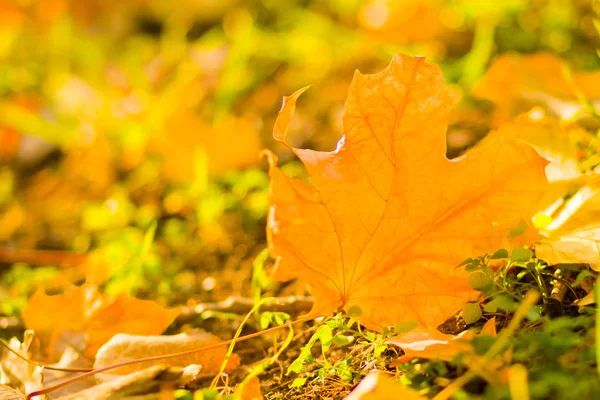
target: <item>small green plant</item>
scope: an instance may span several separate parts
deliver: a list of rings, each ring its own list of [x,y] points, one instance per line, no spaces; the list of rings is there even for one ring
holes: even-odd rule
[[[382,334],[362,329],[357,319],[360,310],[354,310],[354,316],[339,314],[324,321],[317,327],[315,332],[301,350],[299,355],[288,368],[287,375],[294,373],[300,375],[292,382],[291,387],[301,387],[309,380],[313,379],[323,380],[333,375],[343,382],[352,384],[358,382],[366,373],[377,367],[381,368],[385,367],[385,362],[381,356],[388,348],[384,341],[392,335],[393,330],[385,330]],[[345,351],[346,357],[331,357],[330,353],[338,349],[346,348],[352,345],[352,350]],[[320,341],[320,349],[314,348]]]

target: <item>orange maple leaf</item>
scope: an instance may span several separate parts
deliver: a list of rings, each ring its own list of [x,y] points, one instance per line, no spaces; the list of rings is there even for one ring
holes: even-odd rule
[[[125,294],[121,294],[113,298],[108,298],[96,292],[94,287],[87,286],[76,286],[67,290],[62,294],[50,296],[41,291],[36,292],[30,299],[22,314],[26,328],[34,330],[39,339],[42,349],[49,353],[49,358],[53,358],[53,348],[56,341],[62,333],[69,331],[86,333],[86,356],[93,357],[97,350],[114,335],[120,333],[125,333],[141,335],[154,335],[162,333],[178,315],[180,311],[173,309],[166,309],[151,301],[136,299]]]
[[[313,185],[285,176],[276,164],[276,158],[270,154],[270,208],[267,231],[271,254],[277,261],[276,277],[280,279],[298,278],[310,284],[315,301],[311,314],[322,315],[356,306],[362,310],[362,323],[374,329],[414,320],[423,326],[436,326],[478,295],[467,284],[464,272],[454,267],[465,258],[508,246],[509,230],[524,220],[529,222],[547,183],[543,169],[547,162],[525,143],[499,139],[458,159],[446,159],[445,132],[452,99],[444,84],[439,68],[420,57],[397,55],[383,72],[371,75],[355,74],[344,109],[343,125],[345,133],[334,152],[324,152],[295,148],[285,142],[285,135],[301,90],[286,98],[274,129],[274,137],[293,151],[305,165]],[[527,241],[538,235],[530,229],[517,242]]]

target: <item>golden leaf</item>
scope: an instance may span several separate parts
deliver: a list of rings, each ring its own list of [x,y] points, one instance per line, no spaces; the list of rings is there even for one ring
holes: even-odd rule
[[[207,171],[210,175],[218,174],[230,169],[251,165],[257,162],[260,149],[260,142],[257,129],[250,120],[239,118],[228,118],[211,127],[190,111],[179,110],[166,122],[164,130],[158,137],[153,138],[152,149],[163,156],[163,166],[166,176],[171,179],[181,181],[190,181],[195,178],[195,172],[198,163],[205,159]]]
[[[581,263],[589,264],[591,268],[600,272],[600,226],[589,226],[557,238],[551,238],[542,240],[535,245],[535,251],[536,257],[547,262],[549,265]]]
[[[454,267],[466,258],[508,246],[509,229],[531,219],[547,184],[544,169],[547,162],[525,143],[499,139],[458,159],[446,159],[445,132],[452,101],[438,67],[418,57],[397,55],[383,72],[371,75],[355,74],[345,106],[343,124],[345,133],[334,152],[324,152],[295,148],[286,143],[285,134],[301,90],[286,98],[274,129],[275,138],[292,149],[304,164],[312,181],[312,185],[285,176],[277,166],[275,156],[270,156],[270,208],[267,231],[271,255],[277,259],[276,277],[280,279],[298,278],[310,284],[315,300],[311,315],[321,315],[356,306],[362,310],[362,323],[375,329],[403,322],[416,321],[422,326],[435,327],[478,295],[467,284],[464,272]],[[514,244],[520,244],[538,236],[529,228]]]
[[[588,99],[600,98],[600,87],[597,83],[600,78],[600,72],[577,72],[570,75],[564,60],[552,53],[539,53],[530,55],[508,54],[499,56],[492,64],[478,84],[473,88],[473,94],[477,97],[484,98],[496,103],[503,118],[512,115],[516,115],[524,103],[543,103],[553,108],[559,107],[559,115],[564,118],[569,118],[581,107],[565,104],[564,100],[576,100],[579,94]]]
[[[399,383],[392,382],[391,380],[380,372],[371,372],[361,382],[344,400],[395,400],[399,399],[406,400],[424,400],[428,398],[420,395],[417,392]]]
[[[56,339],[66,331],[86,333],[86,355],[92,357],[98,348],[116,334],[123,333],[153,335],[162,333],[178,315],[180,311],[166,309],[151,301],[139,300],[124,294],[119,295],[114,298],[108,298],[96,292],[94,287],[80,286],[70,288],[62,294],[51,296],[39,291],[34,294],[23,311],[23,318],[26,327],[35,331],[40,339],[42,349],[48,352],[50,359],[54,358],[53,349]]]
[[[105,301],[102,306],[94,309],[89,315],[86,329],[87,337],[87,345],[86,352],[87,356],[93,356],[101,346],[118,333],[125,333],[139,335],[156,335],[162,333],[174,320],[179,315],[179,310],[173,309],[165,309],[153,301],[136,299],[125,294],[121,294],[112,299]]]

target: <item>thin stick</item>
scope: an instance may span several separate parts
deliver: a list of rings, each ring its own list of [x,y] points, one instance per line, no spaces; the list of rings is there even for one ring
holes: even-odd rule
[[[184,356],[220,347],[220,346],[229,345],[234,340],[227,340],[217,344],[166,355],[154,356],[131,360],[126,361],[102,368],[84,373],[75,377],[70,378],[49,387],[27,394],[26,400],[29,400],[35,397],[46,394],[70,384],[78,380],[101,373],[106,371],[133,364],[151,361],[156,361]],[[279,329],[312,320],[320,316],[309,315],[281,325],[240,337],[235,341],[238,342],[257,337],[263,334],[275,331]]]
[[[16,356],[25,361],[36,366],[41,367],[45,369],[66,372],[87,372],[92,371],[92,368],[76,368],[60,367],[56,367],[50,364],[43,363],[32,360],[20,354],[16,351],[10,347],[9,343],[4,340],[5,339],[0,338],[0,344],[5,347],[5,348]]]

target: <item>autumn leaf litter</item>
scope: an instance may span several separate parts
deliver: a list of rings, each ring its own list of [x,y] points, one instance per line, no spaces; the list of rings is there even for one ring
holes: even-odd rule
[[[351,398],[361,398],[361,390],[382,399],[396,391],[406,391],[406,398],[424,398],[443,393],[466,376],[462,385],[474,394],[488,393],[494,387],[508,387],[518,366],[529,363],[538,350],[538,362],[555,357],[556,369],[568,363],[569,357],[590,365],[590,337],[593,321],[590,310],[578,308],[573,302],[590,292],[590,282],[579,262],[597,267],[596,227],[563,228],[570,221],[586,221],[586,203],[596,195],[571,197],[588,192],[593,168],[560,180],[559,190],[547,183],[548,161],[538,154],[523,129],[508,140],[500,129],[488,143],[455,160],[446,159],[445,133],[452,101],[438,67],[417,57],[397,55],[385,71],[372,75],[355,74],[344,110],[344,138],[333,153],[290,147],[286,135],[300,91],[287,98],[274,128],[274,138],[288,147],[302,160],[313,186],[286,176],[278,166],[276,155],[269,154],[271,185],[269,192],[268,247],[275,264],[275,278],[308,284],[315,303],[307,314],[318,321],[295,325],[291,345],[275,360],[271,360],[260,377],[266,399],[342,398],[367,376]],[[152,336],[163,333],[180,312],[125,296],[110,297],[85,284],[53,296],[36,292],[22,314],[26,328],[36,331],[35,348],[12,342],[24,357],[56,362],[65,351],[65,333],[83,334],[80,352],[95,369],[143,357],[164,355],[204,347],[232,337],[241,320],[237,318],[220,339],[207,333]],[[174,385],[180,370],[156,370],[157,366],[182,367],[198,363],[196,387],[208,387],[207,378],[226,371],[212,386],[228,393],[285,344],[285,327],[256,339],[255,345],[239,344],[225,366],[226,347],[188,359],[176,358],[134,366],[117,374],[139,373],[142,366],[156,369],[143,378],[155,383],[158,376]],[[29,393],[42,387],[41,379],[31,383],[39,370],[3,350],[2,357],[3,381]],[[476,273],[489,277],[493,284],[479,291],[469,285],[469,275]],[[521,62],[535,71],[537,60],[500,60],[497,68],[509,68]],[[533,368],[531,375],[532,391],[541,397],[544,389],[535,385],[548,379]],[[522,300],[534,291],[542,293],[542,300],[524,310]],[[574,341],[561,347],[552,340],[559,330]],[[465,317],[467,303],[480,310],[480,317],[473,321]],[[32,370],[20,377],[7,374],[18,363]],[[548,316],[551,299],[564,306],[559,316]],[[482,333],[464,332],[465,320]],[[498,354],[487,366],[480,363],[491,353]],[[545,351],[533,347],[536,340],[548,344]],[[257,330],[260,324],[252,323],[241,334]],[[551,136],[564,128],[550,123]],[[272,315],[268,326],[283,323]],[[511,87],[511,96],[519,96],[519,86]],[[510,322],[520,314],[518,330]],[[506,110],[500,107],[498,119],[506,118]],[[445,323],[447,337],[436,328]],[[401,383],[387,381],[387,377],[400,377]],[[488,75],[481,85],[496,82]],[[176,321],[176,330],[189,327]],[[591,391],[596,388],[592,382],[584,381]],[[560,155],[574,157],[570,149]],[[496,258],[497,249],[507,249]]]

